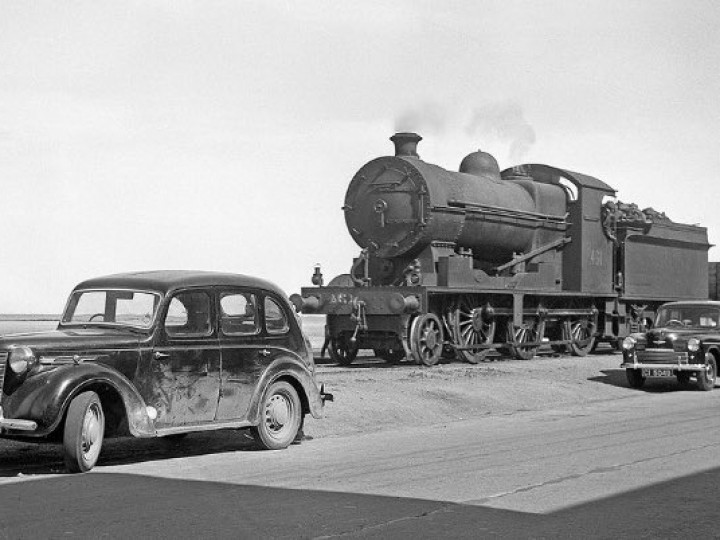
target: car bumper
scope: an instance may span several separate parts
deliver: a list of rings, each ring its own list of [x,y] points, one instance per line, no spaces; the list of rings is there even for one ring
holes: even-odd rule
[[[620,365],[621,368],[630,369],[670,369],[676,371],[686,371],[690,372],[707,371],[707,365],[703,364],[668,364],[629,362],[625,362]]]
[[[2,407],[0,407],[0,432],[5,430],[22,431],[37,431],[37,423],[34,421],[19,419],[15,419],[5,418],[3,412]]]
[[[707,371],[708,367],[706,364],[693,364],[683,363],[679,360],[676,362],[643,362],[634,357],[633,361],[624,361],[620,366],[621,368],[630,369],[669,369],[674,371],[701,372]]]
[[[696,362],[704,357],[689,356],[688,352],[673,351],[672,349],[641,349],[625,353],[624,361],[619,367],[627,369],[669,369],[678,372],[682,371],[693,372],[706,372],[708,368],[704,361],[701,364]]]

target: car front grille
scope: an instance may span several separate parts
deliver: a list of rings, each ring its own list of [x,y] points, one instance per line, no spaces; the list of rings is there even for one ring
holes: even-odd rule
[[[4,383],[8,353],[9,352],[5,351],[0,353],[0,404],[2,401],[2,397],[3,393]]]
[[[688,360],[688,354],[685,352],[677,352],[670,349],[646,349],[637,351],[637,358],[639,363],[652,363],[665,364],[670,363],[674,364],[681,363],[687,364]]]

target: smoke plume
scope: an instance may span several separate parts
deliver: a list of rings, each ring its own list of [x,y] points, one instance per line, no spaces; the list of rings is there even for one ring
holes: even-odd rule
[[[519,104],[509,101],[491,103],[475,109],[465,130],[470,136],[495,137],[498,141],[509,144],[509,157],[511,161],[520,161],[528,152],[536,140],[535,131],[524,117],[522,108]]]
[[[445,130],[447,114],[440,105],[428,102],[418,107],[406,110],[397,117],[396,117],[394,126],[395,132],[408,132],[440,134]]]

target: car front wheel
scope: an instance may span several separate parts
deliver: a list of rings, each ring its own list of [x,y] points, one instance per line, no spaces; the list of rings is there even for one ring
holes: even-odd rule
[[[698,390],[709,391],[714,388],[717,374],[717,363],[715,357],[711,352],[707,352],[705,358],[707,367],[706,371],[699,372],[696,377]]]
[[[300,400],[296,391],[290,383],[283,381],[279,381],[271,384],[264,393],[260,407],[259,424],[251,429],[253,437],[258,445],[264,449],[273,450],[287,448],[295,439],[302,424],[302,412]]]
[[[103,441],[105,424],[103,408],[96,392],[88,391],[80,394],[72,400],[68,409],[64,426],[63,441],[64,459],[67,470],[72,473],[89,471],[94,467],[99,457]]]

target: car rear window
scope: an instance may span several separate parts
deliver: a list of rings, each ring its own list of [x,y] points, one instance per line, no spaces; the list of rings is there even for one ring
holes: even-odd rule
[[[282,334],[288,332],[289,328],[288,320],[286,316],[285,312],[276,300],[270,297],[266,297],[264,302],[265,312],[265,323],[268,334]]]

